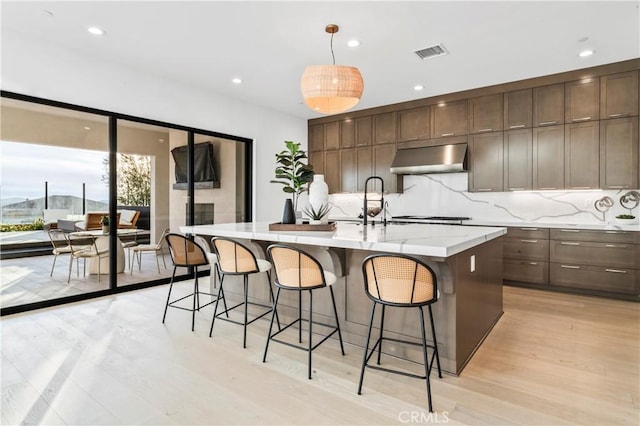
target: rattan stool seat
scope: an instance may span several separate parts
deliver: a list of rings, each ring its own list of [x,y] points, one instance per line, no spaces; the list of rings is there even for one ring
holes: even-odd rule
[[[209,335],[211,338],[216,318],[243,326],[243,348],[246,348],[247,334],[247,326],[271,312],[278,318],[274,307],[272,306],[249,301],[248,296],[249,275],[259,273],[266,273],[270,299],[273,300],[270,271],[273,265],[268,260],[256,258],[249,248],[234,240],[222,237],[213,237],[211,241],[216,262],[213,267],[220,283]],[[224,292],[224,278],[229,275],[243,275],[243,291],[244,297],[242,302],[227,308]],[[237,321],[229,317],[229,313],[240,306],[244,306],[244,321]],[[248,320],[248,305],[258,306],[266,309],[260,314]],[[218,304],[221,299],[224,304],[224,310],[218,313]]]
[[[437,364],[439,377],[442,378],[435,330],[431,305],[437,301],[439,297],[436,275],[426,263],[407,255],[375,254],[364,259],[362,265],[365,293],[372,301],[371,313],[365,346],[358,389],[357,393],[361,395],[365,369],[367,367],[388,372],[426,380],[427,394],[429,411],[433,412],[430,381],[430,375],[434,360]],[[421,346],[425,371],[425,376],[408,373],[400,370],[380,367],[382,348],[382,343],[386,340],[398,343]],[[385,307],[406,308],[414,308],[419,310],[421,326],[421,342],[384,337]],[[377,305],[382,305],[380,324],[380,335],[369,352],[369,343]],[[428,306],[433,341],[432,345],[427,344],[423,306]],[[377,349],[377,365],[370,365],[369,361]],[[427,354],[427,348],[432,348],[433,352],[430,361]]]
[[[345,355],[344,349],[333,289],[333,285],[337,280],[336,275],[323,269],[319,262],[309,254],[300,249],[281,244],[272,244],[267,249],[268,255],[274,267],[275,275],[274,281],[277,289],[273,307],[273,313],[269,329],[262,362],[266,362],[270,340],[279,343],[298,349],[308,351],[308,378],[312,379],[312,351],[337,332],[339,338],[341,353]],[[298,291],[298,318],[273,333],[273,324],[281,290]],[[336,325],[326,324],[313,320],[313,290],[329,287]],[[298,323],[298,345],[276,337]],[[315,345],[312,343],[313,325],[319,325],[330,329],[329,333],[324,335]],[[309,297],[309,318],[302,318],[302,291],[308,291]],[[302,322],[308,323],[308,342],[307,346],[302,346]]]

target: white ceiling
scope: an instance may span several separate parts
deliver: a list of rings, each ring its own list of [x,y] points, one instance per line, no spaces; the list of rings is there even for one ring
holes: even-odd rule
[[[1,1],[3,45],[16,36],[71,49],[89,59],[95,56],[108,61],[255,104],[261,105],[305,118],[321,116],[303,106],[298,81],[306,65],[331,62],[330,37],[323,29],[330,22],[341,27],[334,39],[335,63],[358,66],[366,83],[362,101],[353,110],[383,105],[640,57],[639,1],[572,1],[564,2],[408,1],[365,2],[177,1],[66,1]],[[446,56],[422,60],[412,52],[441,42],[451,53]],[[106,36],[98,37],[89,34],[85,28],[94,25],[106,30]],[[595,50],[595,55],[582,59],[576,55],[586,47]],[[360,39],[361,47],[348,48],[345,43],[352,38]],[[242,77],[243,85],[231,84],[232,77]],[[425,85],[423,91],[415,92],[412,87],[417,84]]]

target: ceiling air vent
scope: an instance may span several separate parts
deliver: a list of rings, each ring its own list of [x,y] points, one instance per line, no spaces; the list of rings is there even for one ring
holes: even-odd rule
[[[414,52],[417,56],[424,60],[425,59],[445,55],[448,53],[442,44],[432,46],[422,49],[418,50]]]

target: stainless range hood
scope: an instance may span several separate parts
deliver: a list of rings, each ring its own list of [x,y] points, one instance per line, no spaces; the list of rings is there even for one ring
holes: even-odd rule
[[[405,149],[398,150],[392,163],[390,171],[395,174],[416,174],[445,173],[462,172],[467,170],[467,144],[465,143],[425,147]]]

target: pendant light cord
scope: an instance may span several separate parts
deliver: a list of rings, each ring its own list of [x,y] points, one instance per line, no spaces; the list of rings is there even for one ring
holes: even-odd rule
[[[333,39],[334,33],[331,33],[330,45],[333,62],[333,65],[335,65],[335,57],[333,49]]]

